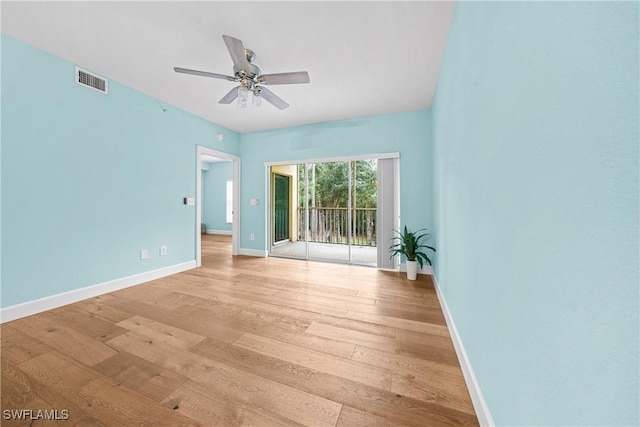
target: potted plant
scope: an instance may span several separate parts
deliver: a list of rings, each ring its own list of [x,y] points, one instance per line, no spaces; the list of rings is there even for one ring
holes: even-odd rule
[[[407,278],[410,280],[416,280],[417,274],[417,264],[422,268],[425,262],[432,266],[430,258],[422,249],[427,249],[434,252],[437,250],[433,247],[419,243],[421,239],[431,235],[426,229],[422,229],[415,232],[409,232],[405,224],[403,232],[393,230],[399,235],[392,239],[399,241],[395,244],[391,245],[389,249],[391,258],[397,255],[403,255],[406,257],[407,271]],[[423,234],[417,234],[424,231]]]

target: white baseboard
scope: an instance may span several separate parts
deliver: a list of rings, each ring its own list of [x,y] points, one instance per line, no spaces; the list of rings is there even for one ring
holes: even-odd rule
[[[231,235],[233,234],[232,231],[226,230],[207,230],[205,234],[220,235]]]
[[[449,311],[443,294],[439,286],[436,276],[432,275],[433,280],[435,287],[452,340],[455,348],[470,395],[478,420],[481,426],[491,427],[495,425],[487,404],[485,400],[461,339]]]
[[[258,250],[254,249],[240,248],[239,253],[239,255],[253,256],[256,257],[267,257],[269,253],[265,250]]]
[[[22,303],[0,309],[0,323],[3,323],[56,308],[90,298],[167,276],[191,269],[196,268],[196,260],[186,262],[142,273],[121,278],[98,284]]]

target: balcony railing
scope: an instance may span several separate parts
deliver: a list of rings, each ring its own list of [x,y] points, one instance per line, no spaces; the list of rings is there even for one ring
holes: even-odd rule
[[[319,208],[309,208],[308,240],[311,242],[345,244],[349,243],[348,235],[349,231],[348,222],[349,221],[348,208],[330,208],[323,207]],[[352,215],[351,220],[352,224],[351,244],[358,246],[376,246],[376,208],[355,208],[351,210]],[[305,208],[298,208],[298,240],[305,241]]]

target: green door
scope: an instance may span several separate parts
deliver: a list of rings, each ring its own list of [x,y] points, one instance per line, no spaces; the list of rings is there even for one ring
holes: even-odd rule
[[[286,240],[290,238],[290,184],[290,177],[276,174],[274,174],[274,221],[275,219],[274,241],[278,242]]]

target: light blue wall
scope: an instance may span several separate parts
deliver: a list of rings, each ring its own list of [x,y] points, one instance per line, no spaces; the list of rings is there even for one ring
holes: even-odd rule
[[[2,83],[2,46],[3,44],[0,39],[0,201],[2,200],[2,174],[1,170],[2,160],[2,136],[3,132],[1,130],[3,129],[2,122]],[[2,307],[2,250],[1,252],[2,244],[2,211],[1,207],[2,203],[0,202],[0,307]],[[0,37],[2,36],[0,33]]]
[[[498,425],[639,425],[639,316],[638,227],[639,63],[638,2],[459,2],[456,9],[433,110],[437,240],[439,281],[494,419]]]
[[[241,134],[242,179],[241,186],[242,199],[241,247],[248,249],[266,250],[266,205],[265,162],[327,158],[367,154],[400,152],[401,222],[414,229],[432,226],[431,120],[431,114],[428,110],[398,114],[324,123],[267,131]],[[251,206],[248,201],[253,198],[260,199],[260,206]],[[255,234],[255,241],[248,240],[251,233]]]
[[[239,135],[110,80],[108,96],[74,83],[74,65],[2,34],[2,214],[2,307],[8,306],[195,259],[195,208],[181,204],[183,197],[195,197],[196,144],[214,146],[216,150],[239,155]],[[144,248],[149,250],[150,260],[140,261],[139,251]],[[159,257],[159,245],[168,246],[168,256]],[[223,144],[216,141],[218,131],[226,134]]]
[[[232,224],[226,222],[226,181],[233,181],[233,173],[232,162],[218,162],[209,164],[209,170],[202,172],[203,179],[202,180],[202,222],[206,224],[207,230],[228,231],[232,231]]]

